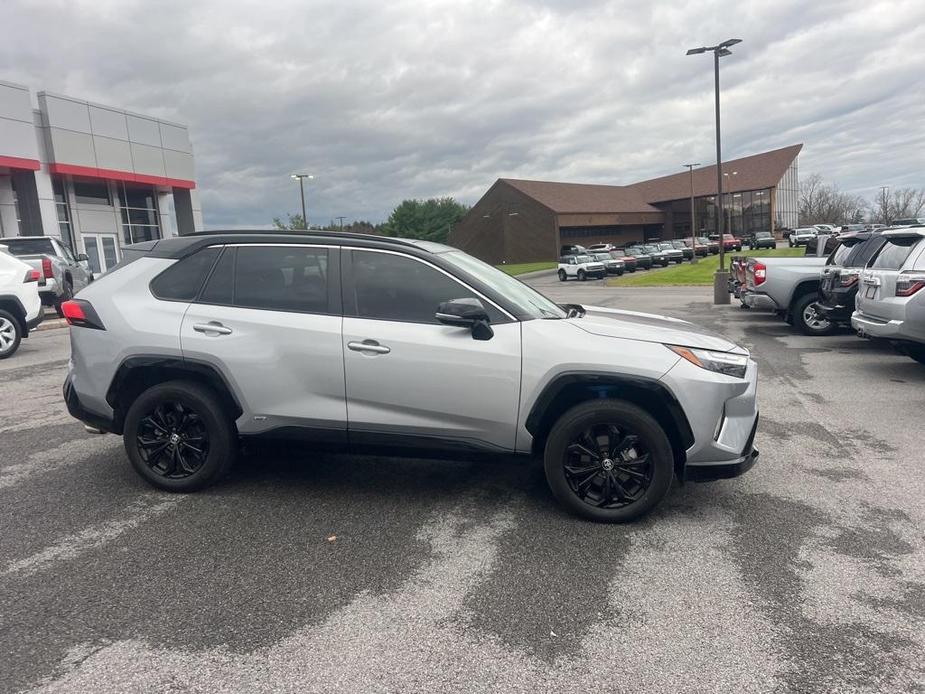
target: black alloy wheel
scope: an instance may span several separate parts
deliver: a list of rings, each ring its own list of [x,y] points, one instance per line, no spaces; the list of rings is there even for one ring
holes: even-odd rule
[[[194,474],[205,464],[209,450],[209,436],[202,419],[194,410],[178,401],[165,400],[157,404],[142,418],[135,437],[135,442],[140,456],[152,472],[168,479],[181,479]]]
[[[188,381],[171,381],[153,386],[137,397],[126,412],[123,430],[123,442],[128,457],[135,471],[150,484],[161,489],[177,492],[195,491],[215,482],[229,469],[237,453],[237,435],[232,417],[212,390],[204,385]]]
[[[583,269],[579,269],[577,273],[577,279],[580,281],[585,281],[586,279],[586,273]]]
[[[567,274],[564,269],[560,269],[557,274],[558,274],[558,277],[561,282],[565,282],[567,279]]]
[[[567,482],[572,492],[584,502],[597,508],[610,509],[620,508],[639,500],[652,483],[653,468],[649,453],[638,436],[613,424],[592,424],[573,437],[567,448],[563,466]]]
[[[658,505],[668,492],[674,475],[674,458],[671,445],[663,429],[649,413],[632,403],[614,399],[594,399],[575,406],[563,414],[551,429],[545,445],[544,464],[547,481],[556,499],[571,512],[592,520],[606,522],[626,522],[640,517]]]

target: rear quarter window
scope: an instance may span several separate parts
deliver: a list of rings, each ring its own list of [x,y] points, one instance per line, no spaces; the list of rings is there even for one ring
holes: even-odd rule
[[[870,267],[874,269],[896,270],[900,270],[914,248],[923,241],[921,238],[909,237],[890,238],[871,263]]]
[[[180,301],[192,301],[197,295],[220,252],[220,248],[209,247],[179,260],[161,273],[150,284],[151,291],[157,299]]]

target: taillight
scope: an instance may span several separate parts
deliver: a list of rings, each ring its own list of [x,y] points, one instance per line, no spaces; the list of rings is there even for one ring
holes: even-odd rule
[[[43,276],[47,279],[53,278],[53,273],[52,264],[50,258],[44,257],[41,262],[42,262],[42,270]]]
[[[899,274],[896,281],[896,286],[895,295],[899,297],[907,297],[913,295],[925,286],[925,273],[918,271],[907,271]]]
[[[859,281],[860,270],[842,270],[839,275],[839,283],[841,287],[851,287]]]
[[[753,273],[754,283],[756,286],[761,284],[766,281],[766,267],[763,263],[755,262],[753,266]]]
[[[106,330],[96,312],[88,301],[79,299],[73,299],[61,303],[61,310],[68,324],[72,326],[89,328],[93,329]]]
[[[37,270],[31,269],[25,273],[24,283],[38,282],[42,277],[41,273]]]

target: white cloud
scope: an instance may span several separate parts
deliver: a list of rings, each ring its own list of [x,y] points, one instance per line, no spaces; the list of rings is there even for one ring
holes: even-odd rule
[[[272,2],[100,2],[8,0],[0,12],[6,32],[0,47],[5,79],[174,119],[190,124],[206,221],[212,226],[266,224],[273,215],[298,209],[298,191],[288,174],[302,169],[318,176],[308,193],[310,219],[325,222],[336,215],[381,220],[403,198],[450,194],[472,202],[499,176],[624,183],[676,170],[682,162],[713,160],[712,68],[709,56],[685,57],[686,48],[735,36],[745,40],[722,65],[724,153],[729,158],[803,141],[802,172],[817,171],[846,189],[869,194],[880,185],[925,185],[925,101],[921,93],[925,68],[925,5],[918,1],[768,2],[500,2],[327,0]]]

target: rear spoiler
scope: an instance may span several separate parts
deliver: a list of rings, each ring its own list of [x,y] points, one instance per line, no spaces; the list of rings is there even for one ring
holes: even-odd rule
[[[914,227],[911,227],[886,231],[882,232],[882,236],[888,239],[895,238],[906,238],[925,237],[925,226],[918,226]]]

